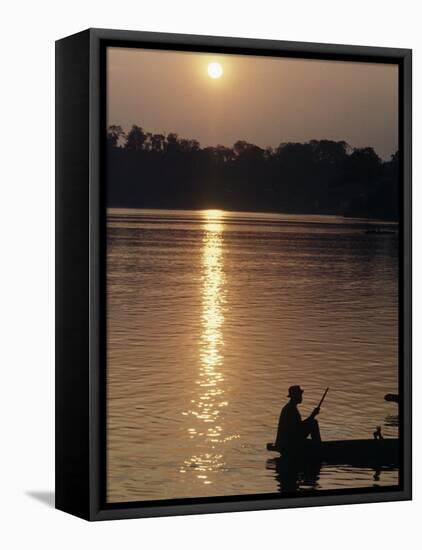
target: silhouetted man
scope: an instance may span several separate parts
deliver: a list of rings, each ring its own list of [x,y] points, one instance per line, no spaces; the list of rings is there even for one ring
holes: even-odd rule
[[[283,453],[300,453],[304,450],[306,438],[310,435],[312,440],[318,445],[321,443],[321,439],[318,422],[315,418],[320,412],[318,407],[314,409],[310,416],[306,420],[302,420],[300,413],[297,407],[302,401],[303,390],[297,385],[289,387],[288,394],[290,400],[283,408],[280,415],[275,446]]]

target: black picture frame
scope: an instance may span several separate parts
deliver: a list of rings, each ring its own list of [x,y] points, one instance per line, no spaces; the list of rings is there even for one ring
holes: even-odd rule
[[[412,54],[410,49],[403,49],[294,42],[97,29],[89,29],[56,42],[56,508],[88,520],[99,520],[313,506],[407,500],[412,496],[411,335],[411,148]],[[397,63],[399,67],[399,152],[401,175],[400,214],[400,370],[399,391],[402,397],[399,405],[401,474],[398,489],[327,491],[305,496],[255,495],[203,498],[121,504],[107,504],[105,500],[106,435],[105,430],[105,232],[105,213],[104,170],[106,124],[105,111],[105,49],[108,45],[188,51],[264,55],[287,57],[384,63]]]

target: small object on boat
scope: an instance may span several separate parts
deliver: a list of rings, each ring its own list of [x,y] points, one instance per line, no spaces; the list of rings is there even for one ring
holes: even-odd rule
[[[383,438],[382,432],[381,430],[381,426],[377,426],[376,430],[374,431],[373,436],[375,440],[382,440]]]
[[[346,464],[358,467],[387,466],[394,467],[398,466],[399,460],[399,450],[398,439],[391,438],[386,439],[343,440],[326,441],[317,446],[310,440],[305,440],[305,447],[301,457],[302,462],[313,462],[317,461],[328,464]],[[285,458],[281,451],[272,443],[267,443],[267,450],[281,453],[281,459]]]
[[[389,402],[392,402],[399,403],[399,396],[400,395],[396,394],[389,393],[385,395],[384,399]]]
[[[364,232],[367,234],[385,235],[388,234],[396,234],[396,231],[392,230],[380,229],[368,229]]]

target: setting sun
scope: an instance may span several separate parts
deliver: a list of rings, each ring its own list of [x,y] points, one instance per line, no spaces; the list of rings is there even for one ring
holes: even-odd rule
[[[214,62],[208,64],[208,74],[211,78],[215,79],[219,79],[223,74],[223,69],[220,63]]]

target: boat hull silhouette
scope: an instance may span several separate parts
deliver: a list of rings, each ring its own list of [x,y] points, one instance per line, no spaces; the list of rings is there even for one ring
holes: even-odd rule
[[[310,440],[305,441],[305,446],[299,457],[300,461],[307,462],[319,462],[329,464],[341,464],[365,467],[381,466],[396,467],[399,465],[399,446],[398,439],[383,439],[379,440],[371,439],[364,439],[360,440],[342,440],[324,441],[319,447]],[[280,453],[282,459],[287,456],[272,443],[267,443],[267,450]]]

